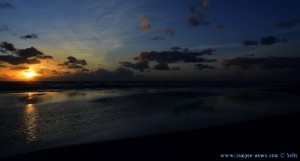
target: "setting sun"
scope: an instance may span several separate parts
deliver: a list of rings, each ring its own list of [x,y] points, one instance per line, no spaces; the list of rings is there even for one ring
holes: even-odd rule
[[[36,76],[37,75],[35,71],[31,70],[23,72],[23,76],[28,79],[30,79]]]

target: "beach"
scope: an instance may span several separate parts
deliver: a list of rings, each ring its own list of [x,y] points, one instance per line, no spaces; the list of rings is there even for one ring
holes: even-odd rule
[[[222,154],[265,154],[298,153],[299,141],[299,123],[300,103],[297,83],[281,84],[250,83],[252,84],[221,82],[217,83],[189,82],[170,82],[110,83],[106,86],[97,82],[93,89],[86,87],[92,87],[93,83],[87,82],[76,89],[77,83],[51,83],[47,85],[32,84],[31,88],[2,91],[0,95],[1,125],[0,159],[9,160],[44,160],[81,158],[90,160],[94,158],[109,160],[120,159],[136,159],[140,158],[152,160],[158,158],[181,160],[188,159],[198,160],[202,158],[214,159],[226,159]]]
[[[299,131],[300,113],[295,114],[276,116],[260,119],[240,122],[222,126],[182,132],[169,133],[157,135],[108,141],[54,148],[34,152],[4,159],[5,160],[68,160],[72,159],[93,160],[119,160],[123,159],[136,160],[155,160],[159,159],[170,160],[199,160],[203,159],[220,160],[233,159],[231,158],[222,158],[221,154],[252,154],[254,159],[254,154],[278,154],[281,160],[287,159],[287,157],[279,154],[294,153],[299,154]],[[247,158],[238,158],[242,160]]]

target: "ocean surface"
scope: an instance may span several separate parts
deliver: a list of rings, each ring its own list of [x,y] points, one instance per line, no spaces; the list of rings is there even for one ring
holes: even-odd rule
[[[299,82],[183,82],[0,82],[0,158],[36,150],[59,146],[125,138],[171,132],[205,128],[231,123],[277,115],[300,112],[300,105]]]

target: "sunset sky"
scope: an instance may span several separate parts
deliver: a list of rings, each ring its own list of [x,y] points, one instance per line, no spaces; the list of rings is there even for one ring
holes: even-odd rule
[[[49,80],[157,80],[300,80],[300,0],[225,0],[175,0],[169,1],[161,0],[8,0],[0,0],[0,81]]]

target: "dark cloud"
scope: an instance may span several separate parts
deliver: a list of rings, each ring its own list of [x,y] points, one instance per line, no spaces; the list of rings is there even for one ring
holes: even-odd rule
[[[0,61],[8,63],[13,65],[26,64],[39,64],[40,62],[39,58],[40,59],[52,59],[52,56],[46,55],[40,51],[33,47],[22,49],[16,49],[13,44],[12,44],[8,42],[4,42],[0,43],[0,51],[3,53],[9,53],[9,55],[3,55],[0,57]]]
[[[86,68],[81,69],[82,72],[89,72],[90,70]]]
[[[221,30],[226,28],[227,27],[223,24],[216,24],[215,27],[217,30]]]
[[[209,5],[208,6],[208,1],[206,0],[204,0],[202,4],[199,6],[190,6],[189,10],[190,12],[190,16],[188,16],[187,20],[187,24],[192,27],[207,25],[209,25],[211,24],[206,15],[205,14],[205,10]]]
[[[19,49],[16,53],[21,57],[29,58],[33,57],[42,56],[45,54],[33,47],[30,47],[30,48],[23,49]]]
[[[8,26],[9,25],[2,25],[0,28],[0,32],[5,31],[9,31],[10,30]]]
[[[142,14],[140,17],[140,28],[141,28],[146,31],[151,31],[152,29],[152,27],[148,20],[148,15],[146,14]]]
[[[0,45],[0,51],[4,53],[9,52],[13,52],[17,50],[14,46],[14,45],[8,42],[1,42]]]
[[[170,36],[174,36],[175,34],[175,30],[171,28],[165,28],[164,32],[170,35]]]
[[[203,16],[198,16],[193,15],[189,16],[187,21],[188,25],[192,26],[190,27],[195,27],[201,25],[201,26],[204,25],[210,25],[210,23],[206,18],[203,14]]]
[[[70,64],[66,67],[69,69],[83,69],[85,67],[75,64]]]
[[[0,61],[8,63],[13,65],[26,64],[39,64],[40,62],[39,60],[35,58],[29,59],[25,57],[19,57],[11,55],[0,55]]]
[[[0,68],[5,68],[7,66],[0,64]]]
[[[165,38],[164,37],[156,36],[154,37],[149,37],[149,40],[155,40],[153,41],[161,40],[165,40]]]
[[[244,54],[245,57],[254,57],[256,55],[252,54]]]
[[[268,36],[266,37],[262,37],[260,40],[260,44],[263,45],[272,45],[276,43],[280,42],[276,37],[272,36]]]
[[[121,67],[122,68],[118,68],[112,73],[119,76],[126,76],[124,77],[128,76],[132,76],[133,74],[133,72],[132,71]]]
[[[35,34],[28,34],[30,35],[20,36],[21,39],[38,39],[38,36]]]
[[[170,70],[170,69],[167,63],[163,62],[160,62],[154,66],[153,69],[158,70]]]
[[[250,46],[259,45],[260,42],[260,45],[266,46],[275,44],[280,42],[284,42],[288,41],[284,38],[283,40],[280,40],[274,36],[267,36],[265,37],[261,37],[260,41],[259,42],[255,40],[248,40],[242,41],[242,44],[246,46]]]
[[[183,52],[187,52],[191,51],[187,48],[185,48],[181,50],[183,50]]]
[[[292,19],[285,21],[281,21],[277,23],[277,25],[279,28],[286,29],[294,28],[294,27],[298,26],[298,25],[300,21],[296,19]]]
[[[13,9],[16,7],[14,6],[8,2],[0,2],[0,9]]]
[[[87,65],[87,61],[83,59],[76,59],[75,57],[71,56],[67,58],[69,61],[69,63],[74,64],[79,64],[85,66]]]
[[[87,61],[84,59],[78,59],[72,56],[67,57],[67,59],[69,59],[62,64],[63,65],[73,65],[71,64],[86,66],[87,65]]]
[[[11,70],[18,70],[16,71],[23,70],[29,70],[29,68],[27,67],[22,66],[18,66],[16,67],[12,67]]]
[[[205,59],[199,56],[207,55],[211,55],[214,50],[212,49],[207,49],[200,52],[190,51],[186,52],[185,49],[183,49],[179,47],[176,48],[179,50],[174,50],[174,47],[170,49],[172,49],[175,51],[165,51],[159,52],[155,51],[147,52],[141,52],[138,56],[134,58],[134,60],[141,61],[152,61],[168,63],[174,63],[179,62],[190,63],[203,62],[207,62],[216,61],[213,59]]]
[[[208,49],[204,49],[201,53],[204,55],[212,55],[213,52],[217,50],[209,48]]]
[[[214,67],[209,65],[201,64],[195,64],[194,66],[196,67],[193,69],[197,70],[202,71],[200,70],[209,69],[214,69]]]
[[[146,51],[139,53],[135,58],[134,56],[135,63],[129,62],[119,62],[120,66],[126,68],[130,68],[134,70],[138,70],[142,72],[145,70],[150,68],[149,65],[150,62],[154,62],[156,63],[153,67],[152,69],[157,70],[180,70],[180,68],[178,67],[174,67],[170,68],[169,65],[171,63],[193,63],[206,62],[206,63],[218,61],[215,59],[206,59],[201,57],[204,55],[210,55],[216,50],[212,49],[206,49],[200,52],[196,51],[191,51],[187,48],[176,47],[172,47],[169,51],[164,51],[160,52],[156,51],[149,51],[151,52]]]
[[[170,50],[177,51],[182,50],[182,48],[177,46],[174,46],[170,48]]]
[[[53,57],[49,55],[40,55],[36,57],[39,59],[53,59]]]
[[[68,56],[70,57],[67,57],[67,61],[66,61],[62,64],[57,64],[60,66],[66,66],[68,70],[69,69],[80,69],[80,71],[90,71],[83,66],[86,66],[87,65],[87,61],[84,59],[78,59],[72,56]]]
[[[242,69],[252,69],[254,65],[262,64],[261,63],[265,60],[256,58],[250,58],[250,59],[247,57],[235,57],[237,58],[229,59],[224,60],[223,65],[223,66],[228,67],[233,66],[237,66],[241,68]]]
[[[192,26],[192,27],[200,25],[200,26],[205,25],[210,25],[210,21],[208,20],[207,19],[205,15],[200,16],[196,17],[193,15],[189,17],[188,20],[188,24]]]
[[[246,40],[242,42],[243,45],[248,46],[258,45],[258,41],[254,40]]]
[[[233,66],[237,66],[241,68],[242,69],[252,69],[256,68],[265,69],[273,69],[296,68],[300,68],[300,57],[273,57],[257,58],[239,57],[235,57],[237,58],[229,59],[225,60],[223,63],[224,66],[228,67]]]
[[[56,70],[54,70],[50,71],[54,74],[62,74],[60,73]]]
[[[135,70],[139,70],[141,72],[145,72],[143,71],[149,68],[149,62],[146,60],[140,60],[135,63],[129,62],[119,62],[120,66],[124,68],[130,68]]]
[[[180,70],[182,68],[178,67],[173,67],[170,69],[175,70]]]
[[[81,61],[80,61],[76,58],[72,56],[68,56],[70,57],[67,57],[68,61],[68,63],[79,64],[81,64]]]

